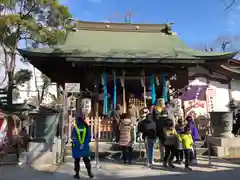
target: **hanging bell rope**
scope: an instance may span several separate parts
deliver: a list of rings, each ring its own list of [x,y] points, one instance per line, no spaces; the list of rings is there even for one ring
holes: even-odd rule
[[[107,74],[105,71],[103,74],[103,89],[104,93],[103,91],[104,95],[104,103],[103,114],[106,115],[108,114],[108,99],[107,84]]]
[[[126,99],[125,84],[125,71],[124,70],[122,71],[121,84],[123,92],[123,112],[126,113]]]
[[[147,107],[146,96],[146,82],[145,71],[143,70],[141,74],[141,85],[143,88],[143,95],[144,103],[144,107]]]
[[[116,75],[116,71],[113,71],[114,82],[114,86],[113,91],[114,89],[113,96],[113,100],[114,110],[116,110],[117,100],[117,88]]]
[[[156,76],[156,85],[159,86],[160,86],[160,81],[158,76]]]

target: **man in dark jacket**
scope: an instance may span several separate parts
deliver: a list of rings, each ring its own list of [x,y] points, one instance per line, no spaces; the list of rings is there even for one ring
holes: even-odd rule
[[[164,143],[165,139],[164,128],[166,124],[169,119],[167,114],[162,111],[162,112],[157,111],[159,110],[155,110],[154,114],[155,116],[154,121],[155,119],[156,127],[156,133],[157,137],[159,140],[159,145],[160,155],[160,159],[163,160],[164,154]]]
[[[154,162],[154,146],[156,139],[156,125],[154,121],[153,122],[152,114],[148,114],[146,117],[146,119],[139,122],[138,126],[138,130],[141,134],[142,132],[142,136],[145,141],[146,150],[148,159],[148,165],[152,165]]]
[[[111,117],[112,123],[113,137],[113,141],[118,142],[119,140],[119,126],[120,118],[122,114],[121,109],[121,105],[119,104],[117,104],[116,109],[117,110],[113,110],[110,117]]]

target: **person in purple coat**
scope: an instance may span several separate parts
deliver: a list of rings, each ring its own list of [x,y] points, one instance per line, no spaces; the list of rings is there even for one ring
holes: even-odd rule
[[[198,130],[197,126],[196,125],[192,116],[187,116],[186,119],[187,122],[187,126],[190,130],[194,143],[193,147],[194,153],[194,157],[196,160],[196,147],[195,142],[201,140]]]

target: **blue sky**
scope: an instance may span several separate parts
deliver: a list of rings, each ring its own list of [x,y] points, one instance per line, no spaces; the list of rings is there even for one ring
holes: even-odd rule
[[[61,3],[69,7],[70,11],[75,19],[94,21],[106,21],[110,19],[117,22],[123,21],[125,13],[129,11],[133,12],[132,23],[157,23],[174,22],[173,30],[179,34],[181,39],[183,39],[187,44],[192,45],[207,43],[210,43],[220,36],[233,35],[240,35],[240,26],[238,25],[240,22],[240,0],[237,0],[238,4],[228,11],[224,11],[225,6],[224,1],[232,1],[230,0],[60,0]]]

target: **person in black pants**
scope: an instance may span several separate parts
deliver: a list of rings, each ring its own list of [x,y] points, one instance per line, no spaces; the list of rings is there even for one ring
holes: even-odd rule
[[[90,158],[88,157],[84,157],[82,158],[86,168],[88,171],[88,173],[91,168],[91,165]],[[78,173],[80,170],[80,158],[75,158],[74,161],[74,171]],[[91,173],[90,171],[90,176],[94,176],[91,174]],[[91,178],[93,177],[89,177]],[[78,180],[78,177],[77,178]]]
[[[154,165],[154,144],[156,140],[156,125],[152,118],[152,114],[148,114],[145,119],[140,122],[139,121],[138,127],[139,133],[142,133],[142,137],[145,141],[145,146],[147,154],[148,160],[148,164],[150,167],[153,163]]]
[[[165,150],[164,161],[163,166],[166,167],[168,166],[172,168],[176,168],[175,167],[173,164],[173,160],[175,156],[176,152],[177,134],[177,133],[174,126],[172,121],[168,120],[164,129],[165,139],[164,144]]]
[[[130,165],[132,162],[132,153],[133,149],[134,148],[130,147],[123,146],[122,148],[122,152],[124,164],[126,164],[128,162]]]
[[[176,152],[175,146],[173,145],[166,145],[164,146],[165,148],[164,162],[163,166],[166,167],[167,167],[168,164],[170,166],[168,167],[174,168],[175,168],[175,167],[172,162],[173,162],[174,157]]]
[[[85,164],[89,178],[92,179],[93,177],[90,160],[91,150],[90,151],[91,133],[91,129],[87,120],[88,115],[91,111],[91,99],[89,98],[82,98],[80,104],[80,108],[81,110],[76,120],[77,121],[72,124],[73,126],[71,135],[72,143],[72,156],[74,159],[74,169],[75,173],[74,178],[76,179],[80,179],[80,159],[82,158]]]
[[[176,156],[176,160],[175,163],[180,164],[182,164],[184,157],[184,151],[181,149],[176,149],[175,156]]]
[[[194,142],[190,131],[190,128],[186,127],[185,128],[184,132],[179,133],[179,137],[178,135],[179,140],[183,143],[185,158],[185,168],[191,170],[193,170],[188,166],[190,166],[194,158],[193,146]]]
[[[186,149],[184,150],[185,158],[185,168],[186,168],[190,170],[193,170],[188,166],[190,166],[192,161],[194,157],[192,149]]]

